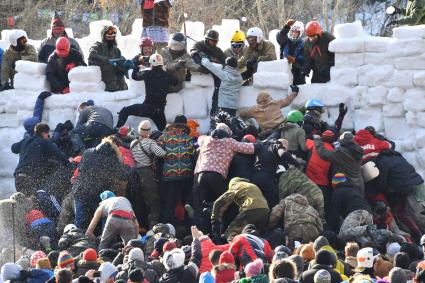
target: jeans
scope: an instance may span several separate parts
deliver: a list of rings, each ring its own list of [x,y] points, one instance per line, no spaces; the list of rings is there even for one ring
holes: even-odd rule
[[[160,131],[164,130],[166,125],[165,108],[163,107],[153,106],[146,103],[141,104],[134,104],[123,108],[119,113],[118,121],[116,125],[117,129],[125,124],[129,116],[134,115],[132,116],[145,117],[152,119],[155,124]]]
[[[76,150],[80,151],[86,147],[86,143],[88,139],[96,139],[105,137],[113,133],[112,129],[111,129],[105,125],[99,123],[93,122],[94,123],[83,124],[75,128],[71,133],[71,140]]]
[[[79,229],[83,229],[83,230],[87,229],[90,223],[92,217],[98,206],[98,200],[90,198],[84,199],[79,199],[75,198],[74,201],[74,206],[75,212],[74,210],[75,218],[74,223]]]

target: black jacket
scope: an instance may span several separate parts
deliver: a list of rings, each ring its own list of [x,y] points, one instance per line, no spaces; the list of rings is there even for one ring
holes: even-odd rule
[[[122,265],[121,271],[116,275],[116,280],[121,279],[127,281],[131,272],[135,269],[140,269],[143,271],[144,277],[148,282],[158,282],[160,278],[165,271],[165,269],[161,262],[157,260],[154,260],[150,262],[147,262],[135,260],[134,261],[130,261]]]
[[[201,65],[201,59],[202,59],[198,52],[200,52],[204,53],[211,62],[219,63],[223,65],[225,64],[225,58],[226,60],[224,53],[219,47],[210,45],[205,41],[207,40],[203,40],[195,43],[190,51],[190,53],[194,61],[199,65]]]
[[[52,165],[51,160],[55,160],[64,165],[68,165],[68,160],[64,154],[49,140],[46,140],[38,136],[32,136],[25,138],[19,142],[12,145],[11,150],[14,154],[19,154],[19,162],[15,170],[15,174],[22,173],[33,175],[41,174],[41,176],[45,176],[51,173]]]
[[[69,231],[61,236],[58,243],[58,248],[61,250],[66,250],[74,257],[78,256],[78,255],[84,251],[89,248],[96,248],[96,244],[90,240],[89,239],[84,233],[84,231],[80,229],[75,229],[70,231]]]
[[[335,63],[335,54],[328,50],[329,43],[336,38],[331,34],[327,32],[323,32],[316,42],[311,42],[308,38],[305,40],[304,51],[305,62],[304,65],[304,73],[309,74],[311,69],[313,72],[312,83],[327,83],[330,79],[330,69]]]
[[[328,225],[332,228],[334,232],[338,233],[340,226],[340,218],[344,219],[352,212],[358,210],[365,210],[371,213],[371,209],[369,204],[364,197],[360,194],[358,190],[347,186],[342,185],[341,187],[337,187],[333,192],[332,196],[330,216]]]
[[[339,283],[343,281],[339,273],[334,270],[330,267],[330,266],[317,264],[313,266],[313,268],[302,273],[299,279],[300,283],[314,283],[314,276],[318,271],[322,269],[326,270],[330,273],[331,277],[331,283]]]
[[[152,70],[147,70],[139,72],[137,69],[133,70],[132,76],[133,80],[139,81],[144,80],[145,82],[146,95],[145,98],[144,103],[148,104],[156,108],[164,108],[166,104],[166,98],[168,91],[170,85],[178,85],[178,80],[172,76],[172,75],[158,67],[154,67]]]
[[[255,155],[251,155],[236,153],[238,154],[235,154],[232,160],[229,169],[228,178],[230,181],[233,177],[237,177],[244,178],[250,180],[251,180],[254,170]]]
[[[81,66],[87,66],[83,59],[80,53],[76,49],[71,49],[68,57],[63,58],[56,55],[56,53],[52,53],[47,63],[46,72],[46,78],[50,84],[52,92],[56,93],[60,93],[64,88],[69,87],[70,82],[68,78],[68,74],[70,66],[74,64],[74,67]]]

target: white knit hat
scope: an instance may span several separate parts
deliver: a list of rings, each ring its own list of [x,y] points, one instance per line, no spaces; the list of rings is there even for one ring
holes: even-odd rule
[[[175,248],[175,249],[165,252],[163,258],[163,262],[164,266],[167,270],[174,269],[178,268],[184,265],[185,255],[184,251],[183,250],[179,248]]]
[[[151,129],[151,124],[149,120],[145,120],[141,121],[138,127],[138,132],[141,133],[142,131],[149,132]]]
[[[139,248],[132,248],[129,253],[128,260],[129,258],[129,261],[137,260],[140,261],[144,261],[144,255],[143,251]]]

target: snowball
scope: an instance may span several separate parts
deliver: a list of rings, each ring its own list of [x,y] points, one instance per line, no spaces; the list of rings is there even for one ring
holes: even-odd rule
[[[363,53],[336,53],[335,56],[335,65],[337,68],[348,67],[354,67],[361,66],[365,64],[365,58]]]
[[[421,148],[425,148],[425,128],[417,128],[416,133],[416,140],[415,138],[416,144],[415,142],[416,147]]]
[[[105,90],[105,84],[103,81],[99,82],[85,82],[71,81],[69,86],[71,92],[101,92]]]
[[[403,102],[405,98],[405,93],[403,89],[396,87],[398,88],[391,88],[388,93],[387,98],[388,101],[391,102]]]
[[[45,76],[33,76],[29,74],[25,73],[17,73],[14,78],[14,88],[17,89],[22,89],[34,91],[50,91],[50,86]]]
[[[420,37],[425,38],[425,25],[416,25],[414,26],[404,26],[393,28],[393,37],[398,39],[402,39]]]
[[[364,105],[378,106],[386,103],[386,98],[388,90],[384,87],[380,86],[377,87],[369,88],[366,96],[363,97],[364,101]]]
[[[425,111],[425,92],[421,89],[416,89],[409,89],[406,91],[405,100],[403,105],[405,110],[408,111],[418,112]]]
[[[397,117],[404,116],[405,112],[405,110],[398,104],[385,104],[383,107],[383,113],[384,117]]]
[[[423,70],[425,65],[425,58],[423,57],[418,56],[414,57],[400,58],[395,59],[395,65],[397,69],[406,70]]]
[[[46,71],[46,68],[47,64],[21,60],[17,60],[15,67],[15,70],[19,73],[24,73],[36,76],[41,76],[45,75]]]
[[[350,38],[336,39],[334,40],[329,43],[329,51],[336,53],[357,53],[364,52],[365,50],[365,41],[363,37],[359,38]]]
[[[365,107],[361,109],[356,109],[354,112],[354,120],[355,130],[363,129],[368,126],[372,126],[377,130],[375,131],[379,132],[383,131],[384,127],[383,126],[383,116],[380,108],[376,107]]]
[[[190,83],[196,86],[205,87],[213,87],[214,85],[214,83],[212,75],[210,74],[193,73],[191,78],[191,82]]]
[[[183,107],[183,100],[181,96],[177,94],[168,94],[167,97],[167,104],[165,108],[165,112],[166,118],[168,122],[172,122],[176,116],[180,114],[184,114]]]
[[[405,39],[395,40],[390,43],[388,47],[388,49],[387,56],[391,58],[392,57],[402,57],[419,55],[423,54],[423,50],[425,49],[425,40],[421,38],[412,38],[408,39]]]
[[[63,109],[56,109],[49,111],[49,116],[48,123],[53,130],[59,123],[63,123],[68,120],[69,120],[74,123],[77,113],[76,109],[70,108],[67,108]]]
[[[266,72],[279,73],[284,72],[282,73],[287,73],[289,72],[288,63],[287,59],[280,59],[282,60],[264,61],[258,63],[257,73]]]
[[[356,22],[335,25],[334,30],[334,34],[336,38],[350,38],[363,36],[363,29],[362,25],[360,21],[354,21]]]
[[[413,80],[415,85],[418,86],[425,86],[425,71],[420,71],[422,72],[415,72],[414,75]]]
[[[393,39],[386,37],[382,37],[366,36],[365,39],[365,51],[370,52],[386,52],[390,43],[394,41]]]
[[[101,82],[101,70],[99,66],[81,66],[73,68],[68,74],[68,77],[71,83],[72,82],[87,82],[94,83]]]
[[[184,114],[185,114],[187,118],[204,118],[208,116],[208,102],[207,95],[194,89],[192,90],[187,90],[181,91],[181,97],[183,98],[184,110]],[[193,102],[196,101],[196,103]]]
[[[259,88],[268,88],[283,89],[287,89],[289,85],[289,79],[288,74],[284,73],[260,72],[262,73],[257,72],[253,76],[253,86]]]
[[[334,83],[349,86],[353,86],[358,84],[358,70],[355,68],[339,68],[331,67],[331,73],[330,71],[331,77],[331,82]]]

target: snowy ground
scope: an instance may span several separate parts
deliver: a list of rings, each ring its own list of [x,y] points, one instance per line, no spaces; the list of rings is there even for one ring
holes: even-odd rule
[[[424,176],[425,168],[425,56],[423,52],[425,45],[425,26],[403,27],[394,30],[393,38],[384,38],[368,36],[359,22],[335,26],[336,39],[329,48],[336,53],[336,65],[331,72],[331,82],[326,84],[303,85],[300,89],[300,93],[290,108],[298,108],[311,98],[319,98],[328,106],[324,118],[332,123],[338,115],[338,103],[343,102],[348,105],[349,111],[342,126],[346,129],[360,129],[371,125],[390,139],[395,141],[398,149],[413,166]],[[32,115],[32,111],[37,95],[49,87],[44,77],[45,65],[36,63],[20,62],[17,66],[18,73],[15,80],[16,89],[0,93],[0,137],[2,141],[0,148],[0,198],[14,191],[13,173],[19,157],[10,152],[11,144],[21,139],[24,132],[22,120]],[[75,68],[70,75],[71,91],[70,95],[53,95],[46,100],[43,120],[53,128],[60,122],[67,120],[75,121],[78,106],[81,101],[92,99],[99,105],[109,108],[115,115],[124,106],[144,101],[144,82],[129,81],[129,90],[113,93],[103,92],[104,86],[100,79],[100,71],[95,67]],[[169,95],[167,99],[166,115],[168,121],[172,121],[176,114],[184,113],[188,118],[197,119],[201,125],[200,131],[205,133],[209,125],[208,115],[213,89],[213,81],[209,75],[194,74],[191,81],[180,93]],[[260,90],[267,89],[274,98],[281,98],[287,95],[289,82],[291,78],[286,59],[262,64],[254,78],[254,86],[243,87],[239,103],[240,108],[253,105]],[[124,56],[131,58],[138,52],[138,41],[141,24],[139,19],[134,24],[132,34],[125,36],[118,35],[118,42]],[[100,28],[109,21],[98,21],[90,24],[90,35],[78,40],[87,58],[88,49],[100,36]],[[225,48],[229,46],[231,34],[240,26],[237,20],[223,20],[222,25],[216,27],[221,33],[220,47]],[[195,40],[202,39],[204,32],[204,23],[187,22],[187,33]],[[8,30],[3,30],[0,47],[7,47]],[[127,123],[134,128],[142,118],[131,117]],[[274,42],[275,31],[271,31],[269,37]],[[188,48],[193,43],[189,39]],[[32,41],[35,45],[40,43]],[[288,112],[289,108],[282,110]]]

